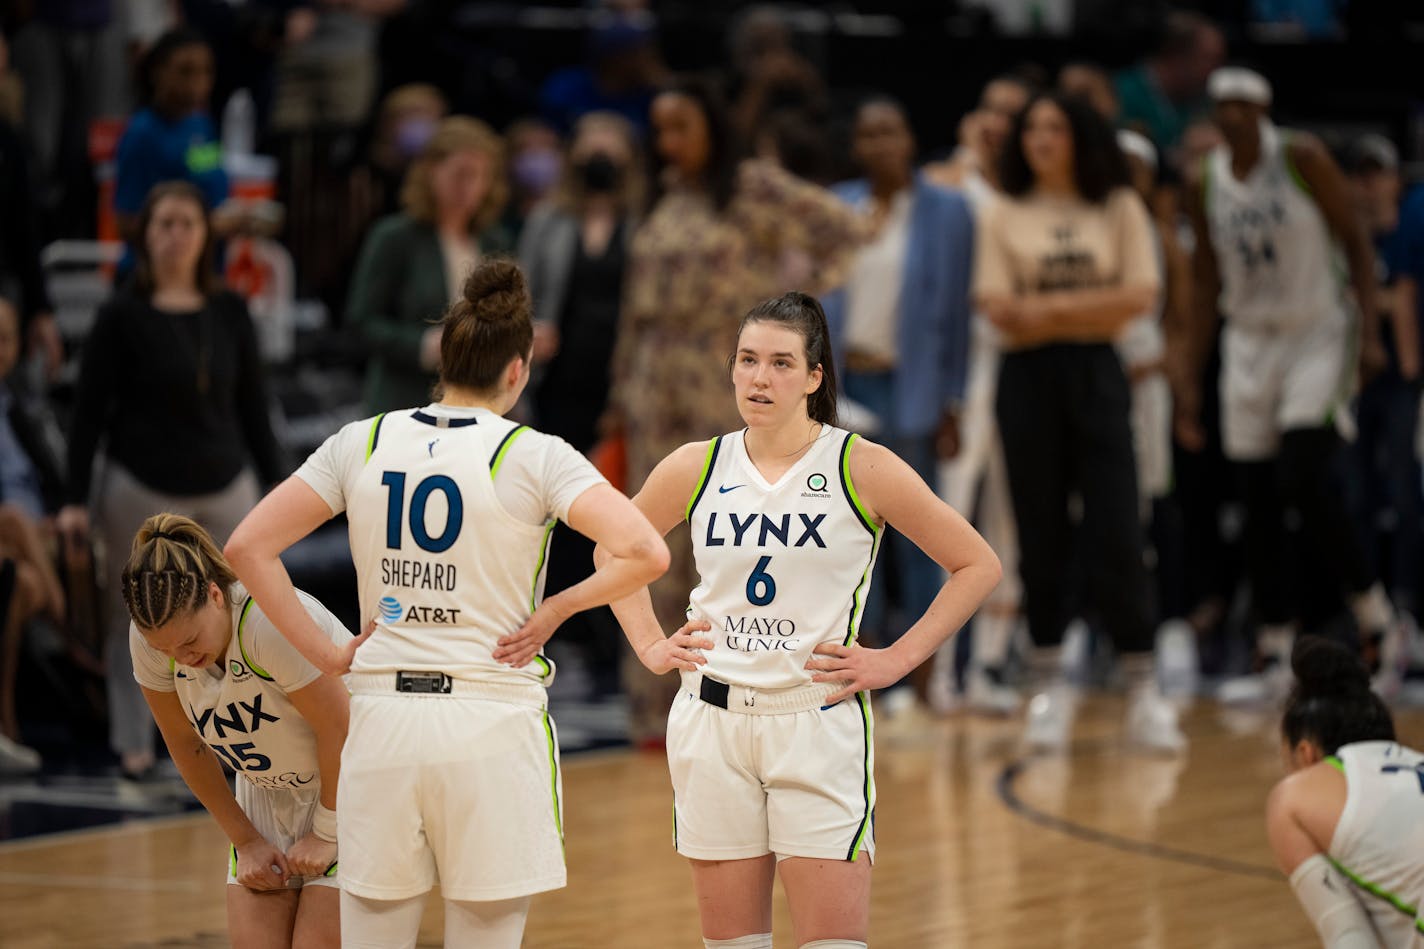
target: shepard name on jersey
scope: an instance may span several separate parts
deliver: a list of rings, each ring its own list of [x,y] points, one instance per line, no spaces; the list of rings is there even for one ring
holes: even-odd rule
[[[381,576],[383,585],[419,590],[456,591],[458,575],[456,564],[451,563],[431,562],[393,557],[381,557]]]

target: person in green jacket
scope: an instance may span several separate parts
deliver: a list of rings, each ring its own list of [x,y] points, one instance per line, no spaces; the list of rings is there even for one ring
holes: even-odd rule
[[[360,335],[369,352],[364,389],[364,410],[372,414],[428,401],[437,379],[441,317],[453,299],[459,298],[464,279],[484,256],[510,251],[510,243],[496,225],[508,196],[504,141],[486,124],[468,116],[444,118],[405,178],[401,194],[402,212],[380,219],[367,235],[352,281],[347,308],[347,324]]]

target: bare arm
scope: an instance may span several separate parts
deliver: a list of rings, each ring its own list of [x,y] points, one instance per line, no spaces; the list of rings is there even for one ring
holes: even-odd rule
[[[607,484],[601,484],[582,492],[570,507],[567,521],[570,527],[593,540],[606,554],[591,576],[543,602],[520,630],[499,640],[493,658],[517,667],[529,663],[563,621],[575,613],[626,597],[660,577],[668,568],[670,557],[665,541],[627,497]]]
[[[320,802],[323,807],[335,810],[340,767],[340,755],[348,732],[350,695],[342,680],[332,676],[322,675],[306,686],[288,693],[288,697],[297,711],[312,729],[315,736],[321,785]]]
[[[1288,145],[1292,162],[1304,181],[1334,236],[1340,243],[1347,257],[1351,281],[1360,313],[1362,338],[1361,362],[1371,362],[1370,368],[1376,370],[1383,367],[1378,363],[1383,357],[1379,340],[1379,312],[1377,308],[1373,249],[1361,222],[1352,210],[1344,177],[1324,146],[1313,136],[1294,134]]]
[[[610,604],[635,654],[654,672],[660,674],[675,668],[693,670],[706,660],[691,650],[712,648],[712,640],[689,636],[685,629],[667,638],[654,612],[649,591],[643,587]],[[658,464],[631,503],[639,510],[659,535],[664,536],[686,517],[687,508],[701,474],[710,442],[685,444]],[[595,564],[603,564],[613,554],[600,544],[595,551]]]
[[[304,608],[280,557],[281,553],[331,518],[332,512],[325,501],[305,482],[295,476],[289,477],[263,499],[240,523],[224,549],[225,556],[267,617],[304,657],[324,673],[341,674],[347,670],[356,649],[371,634],[369,629],[345,646],[336,645]]]
[[[880,650],[830,644],[817,647],[819,657],[806,665],[817,674],[812,678],[819,682],[846,681],[846,688],[826,699],[830,704],[861,690],[891,684],[919,665],[964,624],[999,582],[1002,572],[1000,561],[988,544],[962,516],[942,501],[908,465],[885,447],[860,440],[852,448],[850,463],[852,481],[870,516],[902,532],[950,575],[922,617],[893,646]]]
[[[1187,206],[1195,237],[1195,247],[1192,259],[1192,277],[1191,306],[1183,311],[1183,319],[1172,338],[1169,350],[1168,378],[1173,391],[1174,431],[1177,439],[1187,450],[1198,451],[1206,444],[1201,420],[1202,376],[1218,319],[1217,307],[1221,289],[1220,275],[1206,217],[1203,185],[1195,182],[1188,186]]]
[[[1421,370],[1420,359],[1420,340],[1417,311],[1418,284],[1412,277],[1402,276],[1396,280],[1391,310],[1391,319],[1401,375],[1407,381],[1413,382],[1419,379]]]
[[[284,886],[288,870],[284,855],[264,839],[237,803],[228,780],[211,749],[194,730],[186,716],[176,693],[156,691],[140,687],[174,763],[187,786],[217,823],[239,854],[241,866],[238,880],[252,889],[275,889]],[[273,864],[282,869],[280,874],[271,871]]]
[[[1059,341],[1110,341],[1133,319],[1152,309],[1158,290],[1156,286],[1091,288],[1028,294],[1020,296],[984,295],[977,301],[988,319],[1003,331],[1010,346],[1018,348]]]

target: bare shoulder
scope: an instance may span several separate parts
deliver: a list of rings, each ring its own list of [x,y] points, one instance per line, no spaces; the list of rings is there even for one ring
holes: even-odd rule
[[[1306,829],[1323,848],[1327,846],[1345,803],[1347,789],[1344,775],[1329,763],[1321,761],[1309,767],[1293,773],[1280,780],[1269,794],[1266,807],[1268,820],[1289,818]]]
[[[1329,153],[1323,142],[1315,134],[1305,131],[1291,130],[1287,133],[1286,146],[1293,159],[1299,159],[1303,157],[1309,159],[1317,159],[1328,157]]]

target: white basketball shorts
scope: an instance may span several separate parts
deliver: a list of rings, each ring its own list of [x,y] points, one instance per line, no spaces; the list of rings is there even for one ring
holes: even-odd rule
[[[285,853],[310,831],[319,797],[319,786],[299,790],[288,788],[260,788],[240,776],[235,781],[235,797],[241,809],[265,840]],[[291,877],[286,886],[296,890],[304,885],[338,887],[337,864],[333,863],[323,876]],[[238,886],[236,848],[229,845],[227,883]]]

